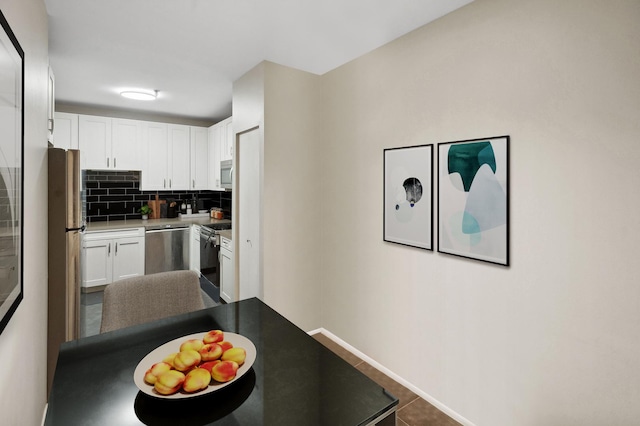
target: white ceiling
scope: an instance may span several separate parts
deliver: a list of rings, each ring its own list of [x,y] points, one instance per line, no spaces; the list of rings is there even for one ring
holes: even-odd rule
[[[256,65],[265,60],[318,74],[323,74],[396,38],[472,1],[467,0],[140,0],[45,0],[49,16],[49,56],[56,80],[56,102],[160,114],[215,122],[231,115],[232,82]],[[151,102],[127,100],[118,94],[124,88],[142,88],[158,90],[158,100]]]

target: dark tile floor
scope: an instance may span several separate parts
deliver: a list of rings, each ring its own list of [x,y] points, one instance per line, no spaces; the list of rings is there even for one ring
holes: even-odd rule
[[[397,426],[451,426],[460,424],[439,410],[434,406],[405,387],[395,381],[324,335],[320,333],[312,335],[314,338],[349,363],[390,392],[399,399],[397,415]]]

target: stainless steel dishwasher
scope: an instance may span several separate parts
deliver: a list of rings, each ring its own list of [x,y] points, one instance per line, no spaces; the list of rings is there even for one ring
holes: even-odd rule
[[[189,229],[188,225],[177,224],[175,225],[168,225],[146,226],[145,231],[145,274],[150,274],[160,272],[189,269]]]

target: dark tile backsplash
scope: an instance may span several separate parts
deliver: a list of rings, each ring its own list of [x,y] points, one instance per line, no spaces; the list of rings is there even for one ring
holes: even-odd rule
[[[85,194],[85,215],[87,222],[111,221],[120,220],[140,219],[139,208],[150,200],[154,200],[157,194],[161,200],[174,200],[179,202],[192,200],[195,195],[199,202],[199,208],[207,210],[213,207],[222,208],[225,218],[231,218],[232,201],[231,191],[139,191],[140,177],[140,171],[100,171],[86,170],[83,174],[83,186]]]

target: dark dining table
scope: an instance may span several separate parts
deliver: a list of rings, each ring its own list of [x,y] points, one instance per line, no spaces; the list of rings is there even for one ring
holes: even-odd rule
[[[256,297],[76,340],[61,345],[45,421],[45,426],[100,425],[224,425],[245,426],[272,425],[282,426],[395,425],[398,399]],[[181,337],[214,329],[237,334],[250,339],[256,349],[255,361],[247,372],[226,386],[210,393],[174,400],[153,396],[141,391],[134,382],[134,370],[146,355],[165,343]]]

